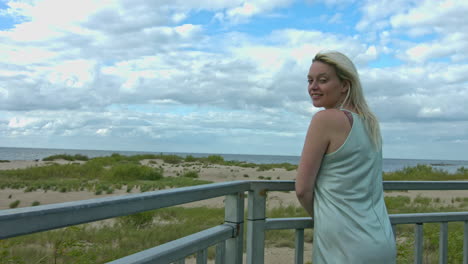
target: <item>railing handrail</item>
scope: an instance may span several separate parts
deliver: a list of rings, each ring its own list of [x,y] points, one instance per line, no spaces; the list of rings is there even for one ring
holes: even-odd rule
[[[389,214],[390,220],[392,225],[401,224],[409,224],[430,223],[453,222],[459,222],[468,221],[468,212],[447,212],[443,213],[423,213],[401,214]],[[270,218],[266,219],[265,224],[265,229],[268,230],[293,229],[304,229],[313,228],[313,219],[310,217],[292,217],[290,218]]]
[[[106,264],[117,264],[140,263],[170,263],[180,259],[180,256],[187,256],[196,253],[201,248],[206,248],[225,240],[234,236],[235,228],[234,226],[227,224],[216,226],[167,243],[160,246],[148,249],[108,263]]]
[[[244,192],[249,192],[247,224],[247,263],[263,263],[264,231],[272,229],[296,229],[300,237],[298,241],[303,241],[303,229],[314,226],[310,217],[304,218],[282,218],[276,219],[266,218],[265,211],[266,192],[271,191],[294,191],[294,181],[233,181],[172,189],[70,202],[15,209],[0,210],[0,239],[12,237],[126,215],[203,200],[222,196],[226,196],[225,224],[204,230],[186,237],[116,260],[110,263],[156,263],[152,260],[170,261],[193,253],[198,250],[202,250],[202,259],[206,259],[206,248],[217,243],[217,248],[224,257],[215,263],[223,263],[225,259],[230,263],[242,263]],[[384,190],[468,190],[468,181],[385,181],[383,184]],[[432,222],[438,222],[465,221],[465,229],[467,228],[468,212],[452,212],[448,213],[404,214],[390,215],[392,225]],[[196,238],[201,243],[195,243],[186,239]],[[418,255],[422,250],[420,244],[418,244]],[[178,250],[174,250],[174,245],[178,246]],[[420,230],[417,236],[422,237]],[[296,260],[301,259],[299,254]]]
[[[12,237],[74,225],[122,216],[133,214],[146,211],[218,197],[239,192],[244,192],[248,190],[250,186],[248,182],[236,181],[202,185],[134,194],[124,195],[69,202],[13,209],[0,210],[0,239]]]
[[[257,189],[268,191],[289,191],[294,190],[294,181],[234,181],[230,182],[216,183],[141,193],[61,203],[13,209],[0,210],[0,239],[23,235],[74,225],[106,219],[167,207],[218,197],[240,192]],[[468,181],[384,181],[384,190],[468,190]],[[23,226],[19,229],[15,226]]]

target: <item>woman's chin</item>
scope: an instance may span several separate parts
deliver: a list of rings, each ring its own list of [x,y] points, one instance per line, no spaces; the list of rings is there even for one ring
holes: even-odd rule
[[[322,105],[318,102],[316,101],[312,101],[313,105],[313,106],[319,108],[317,107],[322,107]]]

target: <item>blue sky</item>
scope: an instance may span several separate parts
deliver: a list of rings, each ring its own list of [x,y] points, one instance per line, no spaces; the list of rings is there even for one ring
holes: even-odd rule
[[[318,51],[326,49],[338,50],[348,55],[358,67],[368,103],[379,118],[382,130],[385,158],[443,159],[468,160],[468,112],[465,106],[468,99],[468,27],[463,18],[468,11],[467,1],[349,0],[216,0],[160,0],[156,1],[140,0],[68,0],[12,1],[0,0],[0,133],[0,146],[182,152],[291,155],[300,155],[306,130],[313,114],[320,110],[313,107],[307,94],[306,75],[312,58]]]

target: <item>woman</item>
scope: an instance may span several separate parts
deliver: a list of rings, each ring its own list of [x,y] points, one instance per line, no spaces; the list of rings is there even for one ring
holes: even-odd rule
[[[333,264],[348,263],[352,264],[361,263],[396,263],[395,241],[383,197],[381,136],[377,119],[368,107],[364,98],[357,70],[349,58],[338,52],[324,52],[316,55],[308,73],[308,91],[315,107],[326,108],[315,114],[308,129],[300,162],[295,186],[298,199],[307,212],[314,218],[313,264],[329,263]]]

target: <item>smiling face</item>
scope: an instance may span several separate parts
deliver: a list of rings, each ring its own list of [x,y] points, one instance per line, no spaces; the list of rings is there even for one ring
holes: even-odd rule
[[[347,82],[341,81],[337,75],[335,69],[331,66],[325,63],[319,61],[315,61],[311,66],[307,77],[308,79],[308,91],[311,98],[315,107],[323,107],[326,109],[335,108],[339,106],[344,100],[346,96],[348,89]]]

